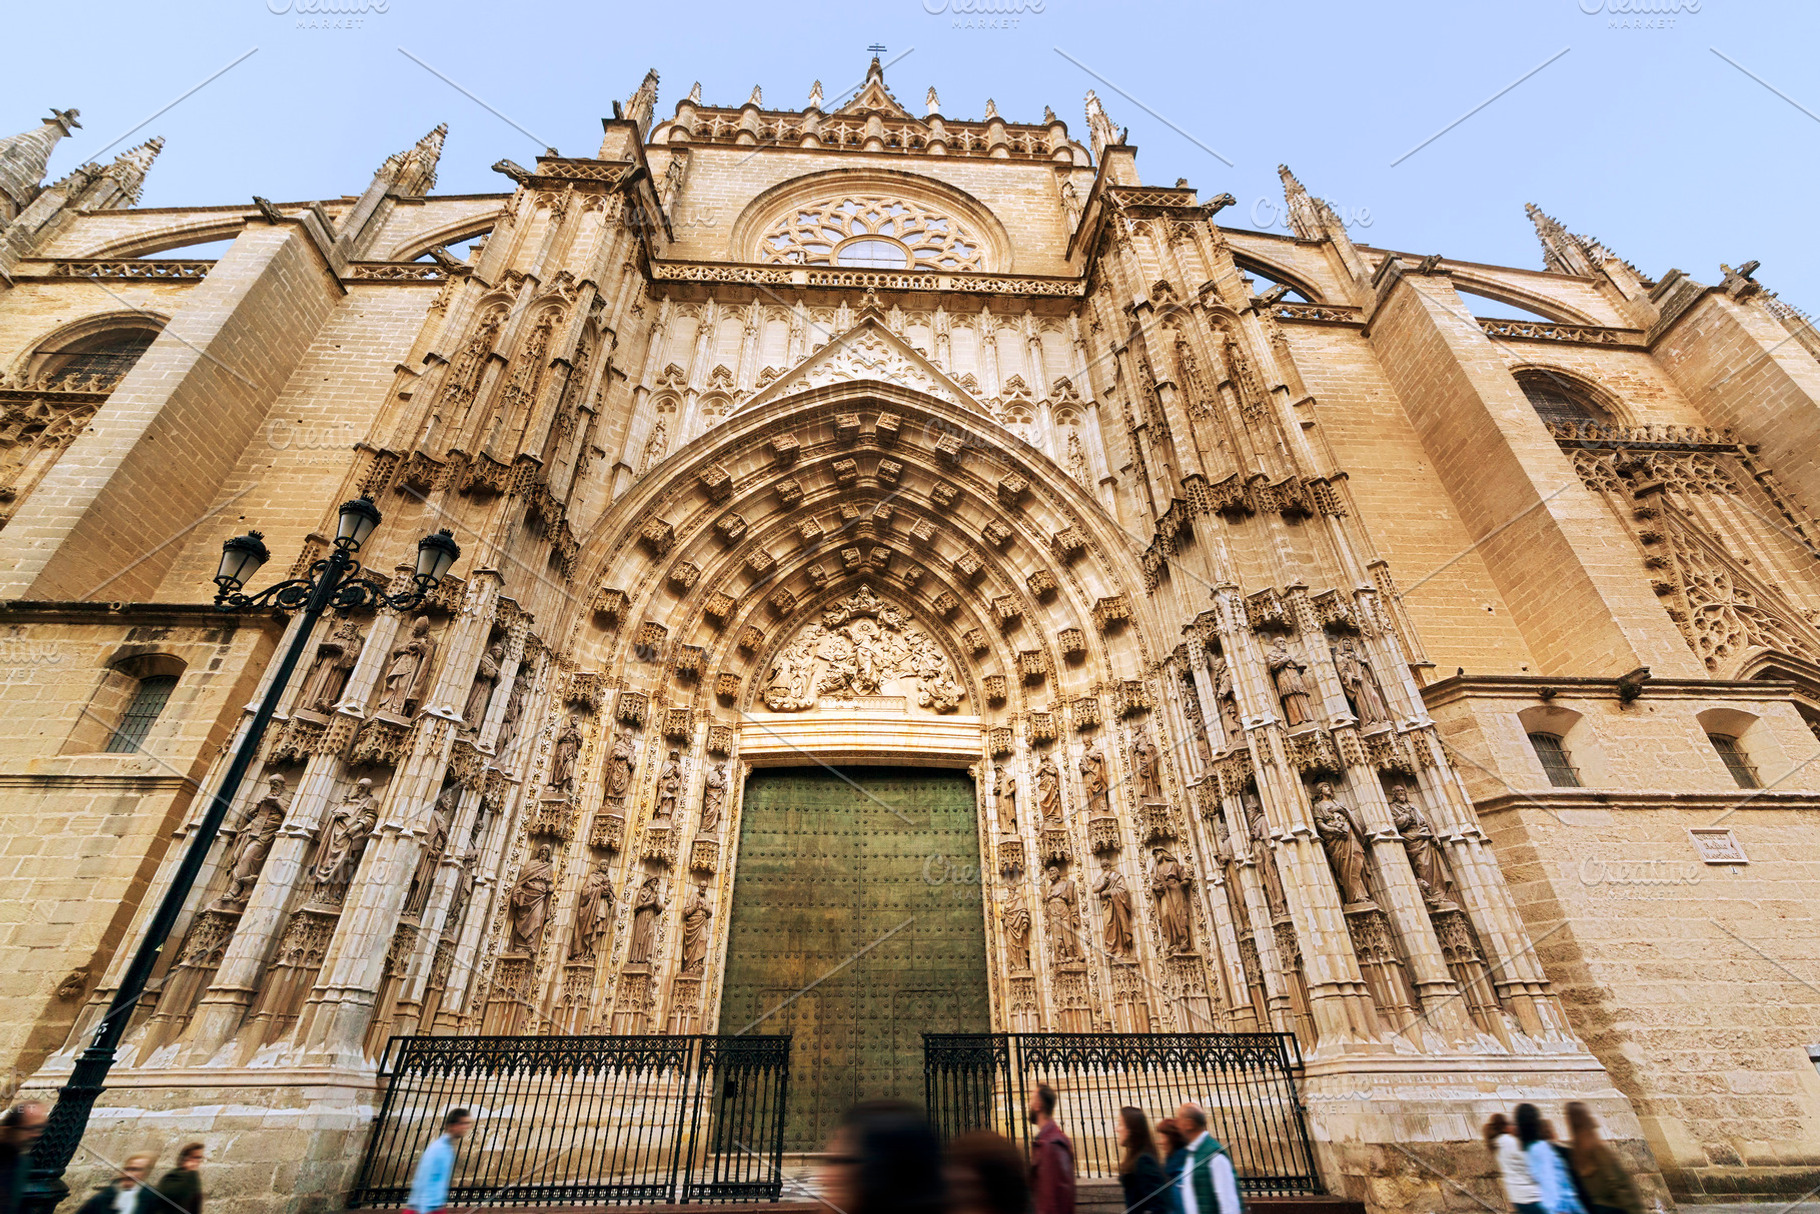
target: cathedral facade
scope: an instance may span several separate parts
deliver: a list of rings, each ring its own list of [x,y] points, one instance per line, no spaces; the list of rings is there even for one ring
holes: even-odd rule
[[[420,610],[331,617],[316,631],[129,1031],[71,1181],[144,1144],[205,1140],[219,1198],[245,1210],[338,1208],[374,1113],[377,1059],[393,1034],[794,1033],[796,1098],[826,1105],[903,1081],[885,1037],[936,1030],[1293,1033],[1323,1182],[1377,1210],[1499,1196],[1477,1126],[1518,1101],[1588,1101],[1653,1197],[1694,1202],[1799,1196],[1820,1182],[1820,972],[1813,969],[1820,868],[1820,338],[1743,267],[1708,285],[1676,269],[1654,279],[1531,207],[1546,268],[1502,267],[1356,245],[1329,206],[1281,171],[1293,236],[1222,225],[1229,196],[1140,183],[1135,152],[1090,93],[1083,141],[1061,120],[958,119],[896,99],[876,62],[855,97],[794,108],[704,103],[699,85],[661,118],[654,73],[607,119],[597,155],[499,163],[508,191],[434,195],[442,128],[386,161],[358,196],[176,208],[134,206],[159,141],[47,184],[43,167],[75,111],[0,143],[0,620],[12,660],[0,720],[7,854],[0,1040],[17,1094],[53,1095],[108,1002],[297,620],[211,607],[221,541],[258,527],[283,578],[326,555],[340,502],[367,495],[386,519],[359,554],[370,577],[405,584],[417,536],[449,527],[464,555]],[[1463,292],[1527,309],[1534,320],[1476,318]],[[893,881],[938,893],[903,909],[875,893]],[[184,246],[232,239],[216,261],[182,260]],[[818,984],[851,965],[871,992]]]

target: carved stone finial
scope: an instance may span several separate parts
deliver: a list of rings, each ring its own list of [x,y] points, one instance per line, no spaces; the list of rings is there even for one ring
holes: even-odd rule
[[[986,103],[985,114],[985,120],[990,121],[1001,117],[992,98],[988,98]]]
[[[815,109],[820,109],[824,100],[822,83],[818,80],[813,81],[808,100],[808,108]]]
[[[940,103],[937,91],[934,86],[930,86],[926,95],[926,112],[930,114],[938,114],[940,109]]]
[[[1122,143],[1122,138],[1115,133],[1111,121],[1095,92],[1089,89],[1085,98],[1085,110],[1090,136],[1091,150],[1096,160],[1101,158],[1106,148]]]
[[[762,96],[762,86],[755,85],[749,98],[746,104],[755,107],[762,107],[763,103]]]
[[[700,105],[702,100],[701,91],[701,83],[696,81],[689,92],[686,99],[690,103]]]

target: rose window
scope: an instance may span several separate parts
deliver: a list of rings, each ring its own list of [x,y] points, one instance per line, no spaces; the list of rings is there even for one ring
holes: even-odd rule
[[[981,245],[959,222],[910,202],[875,196],[849,196],[795,209],[761,243],[761,258],[767,264],[826,265],[871,269],[936,271],[975,271],[980,269]]]

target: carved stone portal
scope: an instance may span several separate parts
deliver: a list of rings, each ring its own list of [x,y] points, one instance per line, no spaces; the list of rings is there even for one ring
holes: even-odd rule
[[[767,678],[761,699],[772,711],[791,712],[815,708],[822,699],[844,701],[881,696],[901,696],[918,707],[940,713],[955,711],[964,695],[949,656],[903,609],[878,599],[867,585],[823,609],[820,622],[807,625],[782,649]]]

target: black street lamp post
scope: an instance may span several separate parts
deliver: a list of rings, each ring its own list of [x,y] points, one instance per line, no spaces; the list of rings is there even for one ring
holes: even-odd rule
[[[447,528],[420,539],[412,588],[401,595],[387,595],[363,576],[355,555],[382,518],[370,497],[362,496],[342,504],[332,554],[312,564],[308,577],[281,582],[251,596],[241,592],[243,585],[270,556],[257,530],[225,541],[217,576],[216,609],[226,612],[271,608],[304,613],[263,698],[185,852],[92,1039],[80,1055],[49,1116],[42,1138],[32,1153],[32,1168],[22,1205],[33,1214],[48,1214],[70,1191],[62,1176],[78,1148],[95,1102],[103,1090],[121,1038],[245,776],[257,756],[266,729],[322,613],[332,607],[339,613],[381,605],[408,612],[421,604],[461,553]]]

